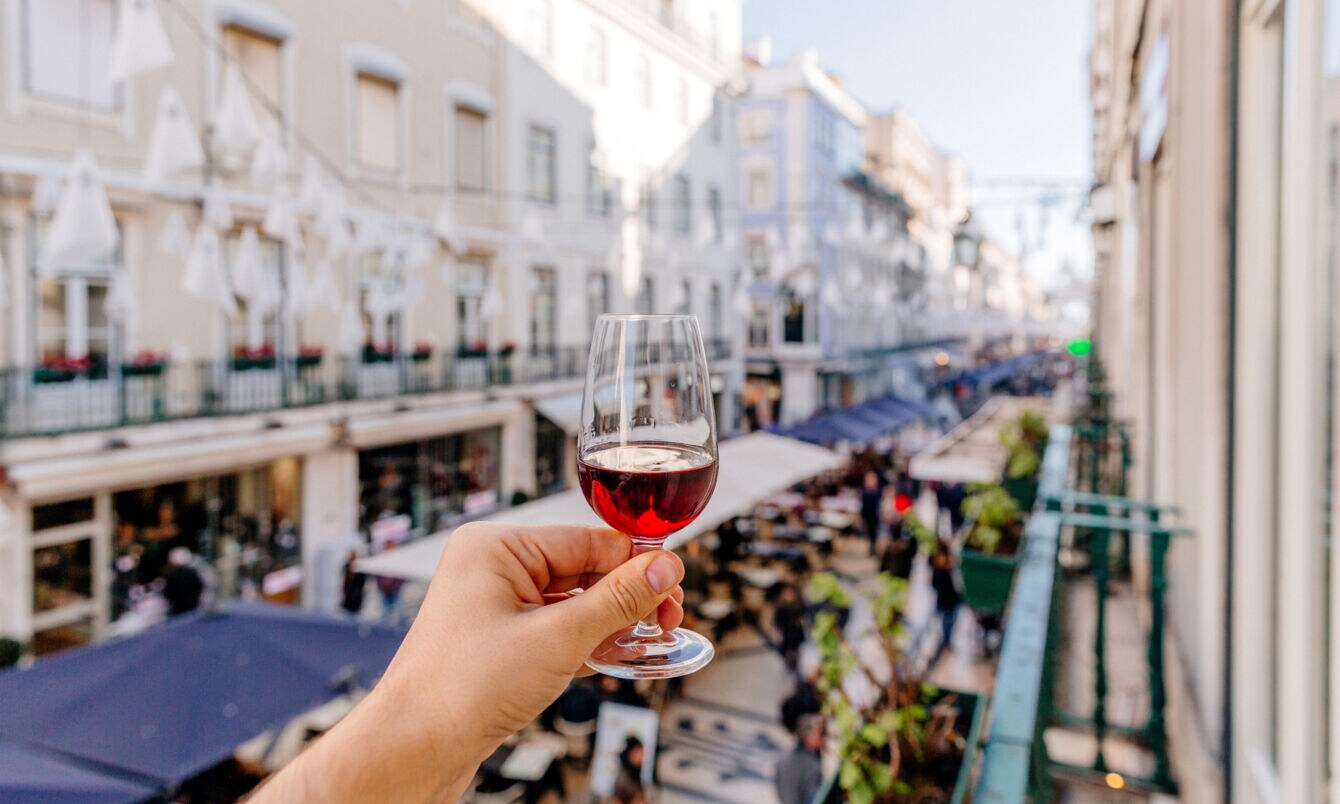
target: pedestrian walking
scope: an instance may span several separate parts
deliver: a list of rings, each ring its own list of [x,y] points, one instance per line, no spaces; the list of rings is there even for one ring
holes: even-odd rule
[[[801,717],[797,727],[797,742],[792,751],[782,757],[778,764],[775,776],[775,783],[780,804],[809,804],[822,784],[823,774],[820,753],[823,744],[825,723],[820,716],[811,714]]]
[[[787,667],[795,669],[799,650],[805,639],[804,619],[805,615],[805,605],[796,586],[788,583],[783,586],[776,606],[773,613],[773,623],[780,636],[780,649]]]
[[[952,637],[962,600],[954,573],[954,563],[947,544],[941,541],[937,550],[931,557],[932,577],[932,585],[936,595],[936,609],[941,629],[941,641],[927,668],[933,668],[947,649],[952,649]]]
[[[882,494],[878,476],[874,470],[865,472],[861,494],[861,516],[866,537],[869,541],[871,556],[876,554],[875,548],[879,535],[880,511]]]
[[[351,550],[348,555],[343,571],[341,608],[351,615],[358,615],[362,610],[364,603],[364,595],[367,577],[364,573],[355,570],[354,565],[358,558],[357,551]]]
[[[173,547],[169,554],[169,564],[171,568],[164,577],[163,595],[169,604],[170,614],[174,616],[195,610],[199,606],[204,589],[204,583],[199,573],[191,565],[192,553],[186,547]]]

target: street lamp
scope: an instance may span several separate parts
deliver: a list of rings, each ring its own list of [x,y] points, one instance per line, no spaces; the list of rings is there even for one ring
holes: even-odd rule
[[[965,267],[972,268],[976,267],[982,234],[980,229],[969,211],[957,226],[954,233],[954,252],[957,264]]]

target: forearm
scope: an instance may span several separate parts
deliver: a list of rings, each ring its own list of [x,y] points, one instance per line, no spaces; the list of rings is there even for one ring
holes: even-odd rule
[[[446,711],[427,718],[409,689],[404,689],[389,675],[342,720],[264,784],[250,801],[257,802],[378,802],[393,799],[408,801],[457,801],[482,761],[493,748],[466,734],[470,724]]]

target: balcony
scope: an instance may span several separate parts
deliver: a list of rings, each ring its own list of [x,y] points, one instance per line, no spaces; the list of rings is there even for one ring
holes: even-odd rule
[[[13,439],[205,417],[249,414],[357,400],[373,400],[401,396],[525,387],[550,382],[582,380],[586,371],[589,347],[582,345],[504,354],[462,351],[445,354],[399,355],[371,354],[353,358],[267,357],[169,364],[153,367],[130,367],[98,373],[27,367],[0,369],[0,438]],[[731,341],[716,338],[705,343],[710,362],[730,358]]]

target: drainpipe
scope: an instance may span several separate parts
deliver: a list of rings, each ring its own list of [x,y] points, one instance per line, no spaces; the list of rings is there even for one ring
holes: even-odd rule
[[[1226,561],[1223,627],[1224,631],[1224,678],[1222,686],[1222,712],[1221,751],[1223,759],[1223,804],[1232,804],[1231,782],[1233,774],[1233,655],[1232,601],[1234,596],[1234,515],[1236,502],[1234,496],[1235,460],[1235,403],[1237,266],[1238,154],[1239,146],[1238,135],[1241,16],[1241,0],[1230,0],[1229,11],[1228,97],[1227,198],[1225,220],[1227,234],[1226,269],[1227,306],[1226,405],[1227,436],[1225,470],[1226,496],[1225,529]]]

